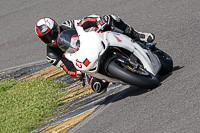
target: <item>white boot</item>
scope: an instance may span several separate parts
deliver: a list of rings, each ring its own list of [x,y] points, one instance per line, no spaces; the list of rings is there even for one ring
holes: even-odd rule
[[[154,41],[155,39],[155,35],[152,33],[146,33],[138,32],[139,34],[139,39],[142,41],[150,43]]]

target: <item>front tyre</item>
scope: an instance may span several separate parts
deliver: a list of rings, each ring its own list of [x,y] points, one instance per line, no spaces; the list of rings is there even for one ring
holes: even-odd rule
[[[140,71],[135,71],[130,67],[125,67],[125,65],[124,64],[119,62],[111,61],[107,68],[108,73],[112,75],[114,77],[128,84],[138,86],[138,87],[149,88],[149,89],[157,87],[159,84],[160,83],[156,77],[147,71],[143,69],[140,69]]]
[[[163,75],[167,74],[171,72],[173,68],[173,60],[172,59],[168,54],[157,48],[156,47],[153,51],[154,55],[155,53],[159,59],[161,63],[161,68],[158,74],[159,75]]]

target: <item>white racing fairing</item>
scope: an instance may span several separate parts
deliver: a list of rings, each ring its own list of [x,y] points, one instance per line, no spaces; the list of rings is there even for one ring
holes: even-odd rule
[[[144,67],[147,71],[151,73],[155,76],[159,71],[161,67],[161,64],[157,56],[150,51],[152,50],[145,49],[135,42],[132,41],[132,39],[122,34],[114,32],[110,32],[98,33],[94,31],[89,32],[85,32],[82,27],[77,27],[77,31],[79,35],[80,43],[80,47],[78,51],[72,54],[68,53],[65,53],[65,57],[71,61],[72,61],[76,68],[76,69],[95,77],[109,81],[121,83],[123,82],[117,79],[111,78],[102,74],[98,73],[98,70],[100,63],[99,63],[101,58],[100,58],[109,47],[115,47],[122,48],[126,49],[134,54],[142,63]]]

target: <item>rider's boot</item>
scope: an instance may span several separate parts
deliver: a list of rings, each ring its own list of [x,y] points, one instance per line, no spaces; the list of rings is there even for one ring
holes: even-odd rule
[[[139,32],[132,28],[133,27],[128,26],[127,29],[129,29],[129,32],[127,32],[127,35],[133,39],[133,40],[142,42],[141,45],[142,43],[142,47],[150,48],[151,49],[155,47],[156,43],[153,43],[153,42],[155,39],[155,35],[152,33],[147,33]]]
[[[137,41],[138,40],[145,42],[150,43],[152,43],[155,39],[155,35],[152,33],[147,33],[139,32],[133,29],[133,34],[136,34],[134,35]]]
[[[148,43],[152,43],[155,39],[155,35],[152,33],[147,33],[139,32],[131,27],[129,25],[127,28],[127,32],[128,30],[130,31],[128,32],[127,33],[128,36],[137,41],[140,41]]]

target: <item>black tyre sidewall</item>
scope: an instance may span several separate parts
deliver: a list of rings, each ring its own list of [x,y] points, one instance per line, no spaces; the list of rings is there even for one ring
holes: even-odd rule
[[[133,85],[140,87],[147,88],[154,88],[158,86],[160,82],[159,82],[157,78],[150,73],[148,73],[152,76],[150,77],[149,78],[138,74],[136,74],[132,72],[127,70],[119,65],[114,61],[111,61],[108,67],[108,69],[107,69],[110,74],[116,78],[119,79],[124,82],[128,84]]]

